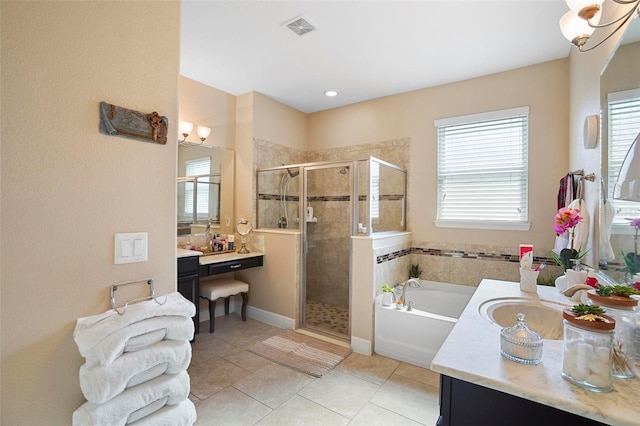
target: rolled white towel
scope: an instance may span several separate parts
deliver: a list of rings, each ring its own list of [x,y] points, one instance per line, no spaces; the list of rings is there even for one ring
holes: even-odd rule
[[[164,407],[152,414],[142,418],[131,424],[137,426],[147,425],[162,426],[189,426],[194,424],[197,419],[197,414],[195,406],[191,400],[185,399],[184,401],[178,404]]]
[[[137,322],[156,317],[173,316],[193,317],[195,313],[195,305],[189,301],[177,292],[167,294],[165,303],[161,305],[152,300],[136,303],[129,306],[124,315],[120,315],[112,309],[101,314],[86,317],[78,318],[73,337],[81,353],[96,345],[106,337]],[[165,296],[159,296],[159,300],[163,300]]]
[[[164,340],[192,340],[194,333],[193,319],[180,316],[165,316],[146,319],[132,324],[109,335],[91,347],[80,349],[80,353],[86,360],[87,365],[92,367],[100,365],[108,366],[123,353],[142,350]]]
[[[86,402],[73,412],[72,425],[114,426],[132,423],[159,410],[166,405],[176,405],[187,399],[190,388],[188,372],[184,371],[178,374],[161,376],[128,389],[103,404],[98,404]]]
[[[164,340],[154,345],[140,351],[124,353],[108,366],[90,366],[85,363],[81,366],[79,375],[81,389],[86,399],[90,402],[98,404],[105,403],[126,389],[157,377],[163,374],[176,374],[186,370],[190,362],[192,353],[190,343],[185,340]]]

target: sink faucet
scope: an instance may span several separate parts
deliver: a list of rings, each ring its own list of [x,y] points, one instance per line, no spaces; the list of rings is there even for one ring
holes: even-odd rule
[[[403,306],[405,308],[408,304],[405,297],[406,295],[406,291],[409,286],[411,286],[415,288],[420,287],[420,283],[417,279],[413,278],[409,278],[403,285],[401,298]]]

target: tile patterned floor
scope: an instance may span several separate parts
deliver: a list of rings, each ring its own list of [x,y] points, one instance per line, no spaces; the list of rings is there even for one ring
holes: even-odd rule
[[[348,333],[349,313],[348,308],[341,307],[311,300],[306,300],[305,321],[305,325],[308,325],[317,327],[345,335]]]
[[[192,362],[188,370],[191,378],[191,399],[196,405],[198,417],[196,425],[273,425],[284,426],[307,425],[385,425],[435,425],[438,415],[438,373],[378,355],[368,356],[353,353],[337,367],[322,378],[316,378],[276,364],[246,350],[249,345],[277,334],[281,329],[250,319],[243,323],[237,314],[216,318],[216,333],[208,334],[208,324],[202,324],[193,346]]]

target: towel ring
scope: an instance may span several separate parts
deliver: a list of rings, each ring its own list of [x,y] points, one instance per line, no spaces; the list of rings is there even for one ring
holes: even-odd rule
[[[110,288],[110,302],[111,308],[115,311],[120,315],[124,315],[127,309],[129,304],[137,302],[151,299],[155,301],[158,305],[165,305],[167,298],[167,294],[164,295],[164,300],[160,301],[155,293],[154,280],[151,278],[146,281],[149,286],[150,290],[150,295],[145,297],[137,298],[125,302],[121,312],[116,306],[114,293],[119,288],[117,287],[138,283],[143,281],[134,281],[121,284],[113,285]]]

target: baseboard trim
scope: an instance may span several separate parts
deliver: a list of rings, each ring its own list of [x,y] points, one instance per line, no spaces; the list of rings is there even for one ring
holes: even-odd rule
[[[373,354],[372,347],[372,341],[352,336],[351,339],[351,347],[354,352],[364,355],[370,356]]]
[[[295,328],[295,320],[284,316],[260,309],[252,306],[247,306],[247,313],[248,317],[265,323],[280,328],[294,330]]]

